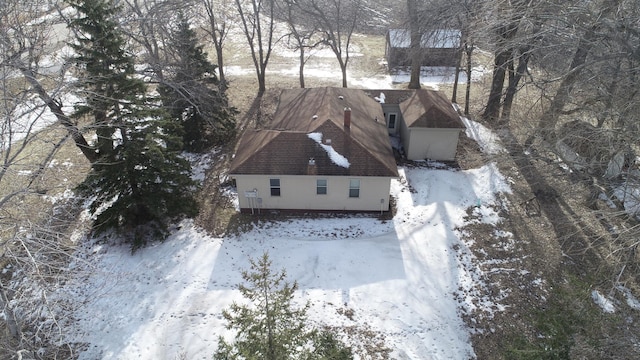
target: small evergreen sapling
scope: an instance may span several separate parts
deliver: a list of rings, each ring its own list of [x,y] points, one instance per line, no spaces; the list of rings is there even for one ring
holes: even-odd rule
[[[316,360],[324,359],[347,360],[353,358],[351,350],[329,332],[316,329],[308,324],[307,319],[308,303],[300,308],[295,308],[292,303],[295,292],[298,288],[297,283],[290,284],[285,279],[287,273],[283,270],[275,274],[271,269],[271,260],[266,252],[259,260],[250,259],[252,269],[241,274],[247,285],[239,285],[239,289],[245,299],[250,301],[249,305],[232,304],[229,309],[223,311],[223,316],[227,322],[227,328],[236,330],[235,340],[230,343],[220,336],[218,349],[214,356],[215,360],[263,359],[268,360],[301,359]]]

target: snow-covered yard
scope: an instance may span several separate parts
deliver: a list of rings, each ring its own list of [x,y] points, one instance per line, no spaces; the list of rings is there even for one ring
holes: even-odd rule
[[[228,334],[220,312],[234,301],[243,301],[236,287],[241,281],[240,272],[249,268],[248,260],[269,252],[276,269],[286,268],[289,279],[299,282],[298,301],[311,303],[310,319],[319,324],[365,326],[384,335],[395,359],[465,359],[475,357],[470,341],[471,330],[462,322],[461,313],[483,305],[488,312],[500,305],[480,298],[483,277],[468,248],[473,239],[465,239],[458,229],[464,226],[467,208],[471,207],[481,221],[495,223],[500,221],[492,206],[497,204],[496,194],[510,190],[507,183],[495,166],[490,164],[478,169],[461,171],[423,167],[401,167],[399,181],[392,182],[392,192],[397,202],[397,214],[390,222],[371,217],[294,218],[271,222],[236,236],[212,238],[187,221],[164,243],[157,243],[132,255],[129,246],[90,244],[81,248],[79,257],[88,261],[78,261],[71,267],[76,275],[64,290],[77,308],[69,318],[76,320],[68,340],[89,343],[88,348],[81,355],[81,359],[175,359],[181,354],[190,359],[210,359],[216,347],[218,335]],[[345,308],[353,312],[351,318],[340,314]]]
[[[249,260],[268,252],[276,269],[285,268],[290,279],[299,283],[297,300],[301,304],[310,301],[310,320],[320,325],[345,326],[358,325],[382,334],[395,359],[465,359],[475,357],[469,336],[473,331],[462,321],[462,314],[480,308],[489,312],[501,306],[483,296],[483,275],[469,248],[474,239],[464,238],[463,226],[475,220],[496,224],[500,220],[494,208],[499,194],[510,190],[507,183],[493,164],[476,169],[460,171],[439,167],[401,167],[399,179],[392,182],[392,194],[396,201],[397,215],[387,222],[370,216],[350,216],[326,218],[290,218],[269,222],[241,234],[213,238],[187,220],[164,242],[153,244],[132,254],[129,245],[120,246],[92,240],[81,244],[68,271],[69,281],[51,298],[61,304],[62,318],[70,331],[62,334],[68,342],[85,344],[80,359],[210,359],[216,348],[218,335],[229,335],[220,312],[234,301],[243,301],[236,286],[241,282],[241,271],[249,268]],[[406,72],[348,79],[351,86],[366,88],[391,88],[393,83],[406,81]],[[435,73],[423,72],[422,83],[431,86],[452,80],[450,70]],[[335,78],[335,64],[307,69],[307,77]],[[475,127],[472,134],[482,144],[493,143],[489,133]],[[228,66],[227,75],[241,75],[252,70]],[[287,67],[276,75],[295,76],[295,71]],[[466,218],[469,207],[475,213],[474,220]],[[51,57],[52,69],[59,59]],[[75,98],[64,102],[72,104]]]

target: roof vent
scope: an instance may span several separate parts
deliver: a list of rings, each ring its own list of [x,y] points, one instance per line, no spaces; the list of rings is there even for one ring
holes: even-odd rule
[[[341,95],[337,97],[341,100],[344,100],[344,96]]]
[[[318,117],[317,113],[316,115],[315,113],[312,117],[313,120],[316,120]]]
[[[331,139],[327,139],[329,138],[325,139],[325,144],[327,145],[331,145],[331,141],[332,143]]]

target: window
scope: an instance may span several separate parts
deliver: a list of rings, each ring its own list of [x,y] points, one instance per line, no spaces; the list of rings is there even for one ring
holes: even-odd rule
[[[317,179],[317,195],[323,195],[327,194],[327,180],[325,179]]]
[[[358,179],[351,179],[349,185],[349,197],[352,198],[357,198],[359,197],[360,187],[360,180]]]
[[[397,114],[393,113],[390,113],[388,119],[388,128],[391,129],[395,129],[396,125]]]
[[[280,183],[280,179],[270,179],[270,188],[271,196],[280,196],[281,194]]]

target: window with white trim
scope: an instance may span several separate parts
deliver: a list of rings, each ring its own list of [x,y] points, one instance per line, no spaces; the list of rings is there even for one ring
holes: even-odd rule
[[[359,198],[360,192],[360,180],[358,179],[350,179],[349,184],[349,197],[352,198]]]
[[[271,196],[279,196],[281,195],[280,180],[281,179],[270,179],[270,192]]]
[[[326,195],[327,193],[327,180],[325,179],[317,179],[316,182],[316,191],[317,195]]]

